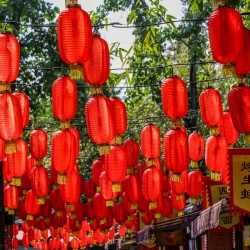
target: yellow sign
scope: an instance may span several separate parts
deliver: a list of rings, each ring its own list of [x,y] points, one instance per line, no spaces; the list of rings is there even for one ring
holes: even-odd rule
[[[250,212],[250,155],[233,155],[232,160],[232,166],[233,186],[233,199],[234,205],[249,212]]]
[[[237,224],[240,222],[239,216],[233,216],[231,215],[230,217],[229,213],[225,213],[227,214],[221,214],[220,217],[219,225],[217,226],[222,227],[228,229]]]

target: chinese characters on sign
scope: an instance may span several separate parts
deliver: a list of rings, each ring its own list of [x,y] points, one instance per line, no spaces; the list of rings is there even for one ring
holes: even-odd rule
[[[215,232],[212,232],[210,229],[208,232],[208,250],[223,250],[221,249],[231,250],[232,248],[232,238],[231,234],[233,234],[229,231],[227,231],[219,230]]]

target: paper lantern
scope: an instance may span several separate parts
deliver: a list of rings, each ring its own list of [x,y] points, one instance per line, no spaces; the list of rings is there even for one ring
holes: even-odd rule
[[[67,177],[66,173],[68,173],[72,171],[75,165],[76,161],[76,143],[75,136],[68,130],[61,130],[54,133],[54,134],[52,138],[51,147],[51,160],[52,164],[55,169],[55,170],[59,172],[57,176],[57,182],[60,184],[66,184],[67,182]]]
[[[4,188],[4,205],[8,210],[8,214],[10,214],[14,215],[14,208],[15,210],[18,206],[18,189],[14,186],[12,186],[8,185],[8,186]]]
[[[242,20],[240,13],[232,8],[227,6],[223,6],[214,11],[209,17],[208,26],[209,39],[212,55],[215,61],[221,63],[221,64],[234,63],[239,60],[244,50],[244,28]]]
[[[25,174],[21,176],[21,186],[23,193],[18,196],[25,195],[26,195],[29,189],[30,191],[31,187],[31,182],[29,178],[28,179],[27,171]]]
[[[91,247],[93,247],[94,242],[93,235],[88,235],[88,245]]]
[[[40,208],[40,205],[38,204],[38,200],[37,196],[34,195],[32,191],[33,190],[29,190],[26,196],[25,203],[25,205],[24,205],[26,213],[28,214],[27,219],[31,219],[31,220],[33,219],[33,215],[37,214]]]
[[[171,199],[167,196],[163,196],[163,201],[162,199],[163,205],[161,213],[164,218],[172,218],[172,216],[173,212]]]
[[[30,154],[27,159],[27,168],[26,172],[29,179],[31,179],[31,171],[36,165],[36,159],[34,159]]]
[[[23,247],[28,248],[29,246],[29,240],[28,235],[24,235],[22,241],[22,243]]]
[[[35,131],[34,129],[30,135],[30,152],[32,157],[36,159],[41,159],[45,157],[46,157],[47,153],[48,145],[48,139],[47,134],[44,130],[40,129],[36,129]]]
[[[177,181],[176,182],[173,176],[175,174],[172,172],[170,172],[170,185],[171,189],[175,194],[179,195],[183,195],[186,191],[188,175],[187,170],[180,173],[181,182]]]
[[[126,152],[127,162],[127,167],[132,168],[130,167],[134,167],[138,164],[139,160],[139,145],[135,140],[131,139],[127,139],[124,143],[123,146]]]
[[[51,204],[54,210],[58,211],[62,211],[64,208],[64,203],[60,195],[60,190],[58,189],[54,189],[50,194],[50,198]]]
[[[160,134],[160,130],[155,126],[151,124],[150,124],[143,128],[143,129],[141,133],[141,145],[142,155],[146,158],[155,158],[159,157],[161,152],[160,145],[160,138],[161,138]]]
[[[6,141],[6,153],[9,154],[16,152],[16,145],[15,140],[16,140],[21,136],[23,128],[22,115],[20,103],[17,97],[16,97],[10,93],[7,92],[0,95],[0,111],[1,109],[0,116],[0,136],[2,139]]]
[[[94,202],[92,201],[90,201],[86,203],[85,206],[86,217],[91,221],[92,220],[96,217],[94,210]]]
[[[88,61],[91,55],[92,41],[92,32],[91,21],[88,13],[81,9],[80,6],[75,6],[61,12],[58,18],[57,26],[58,42],[58,46],[59,54],[62,60],[67,64],[71,65],[71,72],[70,74],[71,78],[76,79],[82,78],[82,64]]]
[[[110,148],[108,144],[114,139],[115,135],[115,121],[114,110],[110,99],[102,95],[98,96],[94,96],[88,100],[85,107],[86,119],[88,134],[91,140],[98,145],[102,145],[100,148],[100,155],[108,153]]]
[[[72,249],[75,250],[79,249],[79,242],[77,238],[72,238],[71,242],[70,243]]]
[[[132,220],[133,215],[136,211],[137,207],[137,204],[135,205],[128,200],[126,196],[125,191],[122,196],[122,205],[123,209],[126,213],[128,216],[129,221],[131,218]]]
[[[141,184],[142,182],[142,177],[145,170],[146,172],[147,168],[147,167],[145,163],[138,163],[136,166],[136,174],[138,178],[138,179],[140,182]]]
[[[99,36],[95,35],[93,35],[92,40],[92,46],[91,55],[89,59],[85,64],[84,62],[84,79],[87,83],[96,85],[105,83],[109,77],[110,69],[110,57],[109,48],[107,42]]]
[[[126,176],[127,166],[127,162],[126,153],[123,147],[118,145],[114,145],[116,146],[111,146],[111,149],[110,154],[105,155],[105,158],[106,172],[108,176],[109,180],[113,182],[112,189],[113,192],[117,192],[121,190],[120,187],[120,182],[124,180]]]
[[[187,193],[190,197],[190,203],[192,204],[196,204],[197,202],[197,196],[199,196],[202,191],[202,187],[203,177],[202,173],[199,171],[192,171],[188,173],[188,178]]]
[[[75,127],[71,126],[70,129],[71,135],[72,133],[75,137],[76,141],[76,147],[75,149],[76,153],[76,159],[78,158],[80,151],[80,136],[79,132]]]
[[[106,222],[106,218],[105,218],[107,214],[107,210],[108,212],[106,205],[106,201],[100,193],[96,193],[94,196],[93,201],[94,199],[94,210],[96,215],[100,220],[100,224],[102,225]]]
[[[124,185],[126,197],[132,204],[133,202],[136,207],[139,200],[140,196],[139,192],[140,186],[139,186],[140,184],[136,175],[127,175],[124,181]]]
[[[100,219],[96,217],[93,221],[94,222],[90,223],[90,226],[91,230],[96,231],[98,230],[98,233],[100,233],[99,229],[100,225]]]
[[[189,157],[191,160],[191,168],[198,169],[198,160],[199,162],[202,158],[204,153],[204,139],[199,133],[195,132],[194,132],[190,134],[188,138],[188,143]]]
[[[121,202],[118,202],[114,204],[113,211],[113,215],[117,223],[122,224],[126,221],[127,217],[127,213],[124,211],[123,206]]]
[[[104,161],[99,160],[95,160],[92,165],[92,179],[95,184],[95,185],[100,186],[99,180],[101,173],[105,170],[105,166],[103,162]]]
[[[12,248],[15,250],[17,250],[19,246],[19,242],[17,238],[13,237],[12,240]]]
[[[154,219],[154,215],[153,210],[147,210],[141,218],[142,222],[147,225],[151,224],[153,219]]]
[[[30,110],[30,103],[29,98],[25,93],[19,92],[15,92],[17,93],[12,94],[19,100],[22,114],[22,123],[24,129],[28,124],[29,122]]]
[[[142,190],[140,190],[140,197],[138,202],[137,203],[137,208],[141,215],[145,215],[144,214],[149,208],[149,202],[144,196],[142,192]]]
[[[224,111],[223,114],[222,119],[219,125],[219,129],[221,134],[225,137],[226,140],[229,145],[229,147],[233,146],[233,144],[237,142],[238,138],[238,133],[234,126],[232,121],[230,112],[228,111]]]
[[[227,166],[227,160],[228,148],[226,140],[224,136],[211,136],[207,139],[206,143],[205,152],[205,161],[206,165],[211,171],[211,179],[216,181],[220,181],[220,172],[223,168]]]
[[[18,210],[17,208],[18,214],[18,218],[24,220],[22,221],[26,221],[27,215],[26,210],[25,212],[25,208],[26,196],[24,196],[18,204]]]
[[[0,138],[0,161],[4,161],[3,160],[5,156],[5,141],[4,140]]]
[[[186,201],[185,196],[183,197],[181,197],[177,195],[171,190],[170,193],[172,201],[172,204],[173,208],[177,210],[178,212],[178,216],[180,216],[184,215],[184,209],[186,205]]]
[[[67,124],[67,120],[68,121],[75,117],[75,116],[77,112],[77,87],[76,82],[69,77],[67,76],[63,76],[54,81],[52,85],[52,110],[54,115],[57,119],[61,121],[61,127],[62,129],[67,128],[69,128],[69,124]]]
[[[3,177],[4,183],[12,182],[12,176],[13,178],[12,174],[9,169],[7,165],[7,159],[6,156],[3,160]]]
[[[178,77],[176,76],[172,76],[163,82],[161,86],[161,94],[162,100],[163,110],[166,116],[172,120],[174,126],[180,126],[181,124],[180,118],[185,117],[188,111],[188,96],[186,83]]]
[[[90,180],[85,180],[85,193],[86,197],[90,198],[94,196],[95,192],[95,184],[93,180],[92,179]]]
[[[0,42],[1,46],[0,53],[0,82],[4,82],[9,83],[15,81],[19,74],[20,62],[20,45],[18,41],[12,34],[4,33],[5,34],[0,34]]]
[[[158,197],[156,201],[157,203],[157,207],[153,209],[154,214],[154,218],[158,219],[161,218],[161,212],[163,208],[163,194],[161,193]]]
[[[85,217],[85,207],[84,203],[80,202],[79,201],[79,206],[77,211],[76,214],[76,218],[77,222],[82,223],[84,221]]]
[[[169,178],[167,174],[163,172],[162,175],[162,190],[165,197],[167,194],[169,194],[170,190],[170,182]]]
[[[52,209],[52,204],[50,200],[45,200],[45,203],[41,205],[41,213],[44,218],[49,217],[50,217]]]

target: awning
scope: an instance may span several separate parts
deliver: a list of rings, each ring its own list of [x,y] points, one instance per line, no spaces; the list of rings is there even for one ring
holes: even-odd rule
[[[221,208],[221,206],[227,204],[227,200],[225,199],[223,199],[218,202],[212,205],[212,206],[201,212],[200,211],[200,215],[191,223],[191,238],[195,238],[202,233],[207,230],[218,227],[220,214]]]

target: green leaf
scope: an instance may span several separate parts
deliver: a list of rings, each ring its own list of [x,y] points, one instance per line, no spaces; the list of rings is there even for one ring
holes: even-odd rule
[[[130,87],[132,84],[131,79],[129,73],[129,71],[127,69],[126,72],[127,81]]]
[[[154,37],[155,37],[155,28],[152,26],[150,26],[151,31]]]

